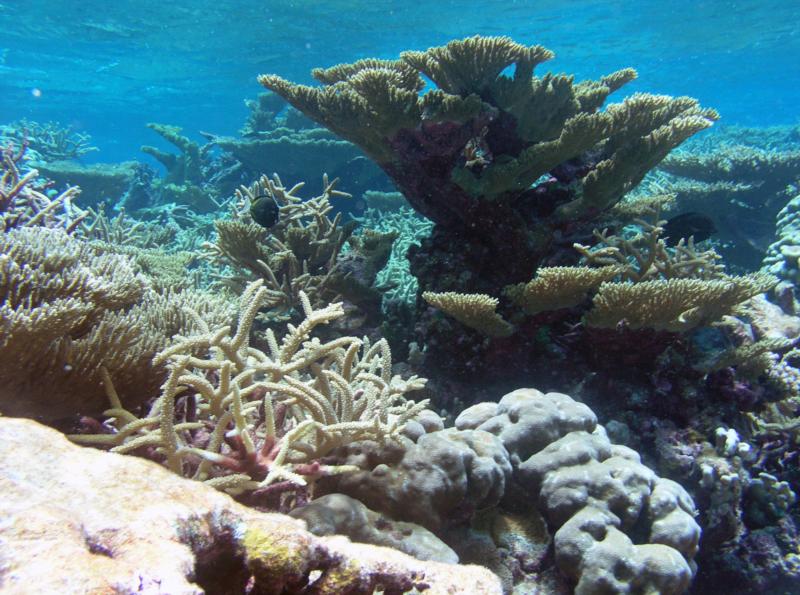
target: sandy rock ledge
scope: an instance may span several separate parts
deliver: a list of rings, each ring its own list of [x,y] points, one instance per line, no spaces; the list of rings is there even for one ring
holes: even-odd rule
[[[173,595],[206,593],[272,593],[359,594],[381,589],[387,594],[417,592],[429,595],[451,593],[501,594],[499,579],[483,567],[420,561],[393,549],[354,543],[342,536],[318,537],[307,531],[304,523],[284,515],[259,513],[234,502],[231,498],[197,482],[185,480],[148,461],[75,446],[60,433],[29,420],[0,418],[0,590],[4,593],[168,593]]]

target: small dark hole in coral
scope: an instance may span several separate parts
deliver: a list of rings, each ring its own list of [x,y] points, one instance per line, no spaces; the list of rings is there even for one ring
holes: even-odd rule
[[[633,576],[632,570],[626,562],[620,561],[614,565],[613,571],[615,578],[622,582],[628,582]]]
[[[388,530],[392,530],[393,527],[391,522],[386,519],[382,517],[377,520],[375,524],[376,528],[382,531]]]
[[[93,554],[106,556],[110,558],[114,557],[112,549],[101,542],[99,536],[93,536],[88,534],[84,534],[84,540],[89,551]]]
[[[251,578],[246,566],[244,555],[236,545],[232,531],[227,530],[216,535],[212,545],[200,550],[195,549],[196,560],[194,582],[202,588],[207,594],[222,595],[231,595],[245,593],[248,582]]]

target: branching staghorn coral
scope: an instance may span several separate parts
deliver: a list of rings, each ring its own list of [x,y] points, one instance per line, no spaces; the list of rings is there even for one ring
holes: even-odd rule
[[[113,378],[128,407],[133,408],[156,394],[165,370],[152,366],[152,358],[175,334],[191,332],[195,321],[182,313],[181,307],[190,304],[209,320],[222,324],[232,315],[230,308],[222,299],[200,291],[171,289],[155,291],[130,258],[69,236],[64,231],[40,228],[19,228],[0,235],[0,411],[5,414],[35,416],[51,420],[101,411],[105,400],[100,374],[103,367]]]
[[[286,189],[277,174],[271,179],[265,175],[250,186],[243,186],[237,191],[233,218],[216,221],[217,236],[215,244],[205,243],[208,259],[234,267],[234,275],[221,278],[222,283],[236,289],[254,279],[263,279],[271,307],[271,315],[278,319],[288,318],[300,305],[299,293],[305,292],[316,306],[337,296],[327,285],[336,270],[336,259],[351,230],[341,224],[341,213],[331,219],[328,215],[332,209],[330,198],[351,196],[336,189],[337,180],[330,181],[323,175],[323,194],[309,199],[303,199],[296,194],[303,188],[303,182]],[[275,201],[279,211],[278,223],[268,230],[254,222],[249,213],[250,207],[260,196]]]
[[[261,280],[249,284],[242,297],[240,319],[233,335],[230,326],[212,328],[205,326],[199,334],[181,338],[157,355],[154,362],[167,364],[170,372],[160,395],[145,418],[138,418],[121,406],[110,383],[106,385],[112,408],[105,412],[116,428],[115,433],[71,436],[77,442],[111,447],[112,452],[129,453],[152,448],[172,471],[235,494],[257,490],[278,490],[301,486],[321,475],[349,471],[346,467],[321,462],[336,447],[357,440],[389,441],[428,404],[406,401],[404,394],[424,387],[426,380],[414,376],[406,380],[391,373],[391,353],[385,339],[373,344],[350,336],[323,342],[311,336],[315,328],[345,315],[340,303],[314,309],[305,293],[299,294],[306,318],[297,326],[291,325],[280,343],[270,329],[266,334],[269,353],[250,345],[251,329],[259,309],[269,302],[268,293]]]
[[[46,187],[37,183],[38,170],[32,169],[23,174],[20,170],[27,147],[24,143],[17,149],[10,145],[0,149],[0,233],[14,228],[35,226],[61,228],[71,233],[87,214],[75,208],[72,202],[80,193],[80,188],[70,187],[63,192],[52,198],[46,193]]]
[[[657,279],[689,278],[698,279],[714,279],[724,275],[724,267],[718,263],[721,258],[714,250],[699,251],[695,246],[693,238],[680,238],[675,246],[669,247],[662,236],[666,220],[660,220],[658,209],[648,212],[650,221],[640,218],[634,219],[633,223],[641,229],[631,237],[620,235],[609,235],[607,230],[593,230],[597,245],[590,247],[577,243],[573,245],[589,265],[599,267],[616,266],[620,268],[620,277],[625,280],[636,282]]]
[[[78,237],[104,242],[111,245],[145,248],[165,247],[174,241],[180,228],[173,221],[165,225],[153,222],[137,220],[128,216],[124,207],[120,208],[116,216],[110,217],[106,214],[105,205],[101,203],[96,210],[89,206],[86,210],[86,217],[78,229]]]
[[[611,207],[671,150],[695,133],[710,126],[718,115],[689,98],[639,94],[600,110],[607,96],[637,76],[633,69],[624,69],[595,81],[576,83],[567,75],[534,76],[534,68],[554,56],[544,47],[521,45],[506,37],[475,36],[423,51],[403,52],[399,60],[365,60],[312,71],[321,88],[294,84],[275,75],[260,75],[259,81],[308,116],[358,146],[388,174],[415,209],[436,224],[432,238],[414,253],[419,264],[414,273],[429,288],[497,293],[504,285],[529,280],[553,243],[557,232],[589,222]],[[463,270],[473,274],[469,289],[458,280]],[[422,93],[425,76],[438,87]],[[513,66],[513,77],[503,74]]]
[[[77,159],[90,152],[100,150],[90,144],[91,138],[89,134],[79,132],[71,126],[64,127],[56,122],[41,123],[24,119],[4,127],[3,136],[15,139],[17,143],[27,145],[36,155],[37,161],[48,162]]]

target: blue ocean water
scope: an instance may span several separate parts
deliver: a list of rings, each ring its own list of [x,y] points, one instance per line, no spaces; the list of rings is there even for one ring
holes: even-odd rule
[[[474,0],[415,2],[389,0],[270,1],[209,0],[166,2],[158,0],[82,0],[4,0],[0,7],[0,119],[5,122],[23,118],[39,121],[55,120],[88,131],[101,151],[87,156],[87,160],[114,161],[141,157],[138,146],[157,142],[143,124],[154,121],[181,125],[189,136],[201,130],[222,134],[235,133],[247,113],[242,101],[262,91],[255,79],[259,73],[275,73],[294,81],[310,81],[310,69],[368,57],[394,58],[405,49],[422,49],[468,35],[509,35],[521,43],[540,43],[556,52],[556,59],[541,69],[574,73],[577,79],[594,78],[628,65],[637,69],[641,78],[625,90],[696,96],[703,104],[718,109],[725,123],[760,126],[797,123],[800,100],[800,28],[797,2],[773,0],[548,0]]]

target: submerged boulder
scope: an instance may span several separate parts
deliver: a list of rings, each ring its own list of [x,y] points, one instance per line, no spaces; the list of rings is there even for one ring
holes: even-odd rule
[[[0,418],[0,548],[0,585],[5,593],[86,593],[91,592],[197,594],[206,592],[245,593],[370,593],[378,589],[390,594],[423,589],[426,594],[463,592],[501,593],[500,581],[489,571],[479,567],[420,561],[393,549],[353,543],[343,536],[318,537],[307,531],[304,522],[283,515],[261,513],[238,504],[228,496],[198,482],[186,480],[149,461],[75,446],[58,432],[28,420]]]

